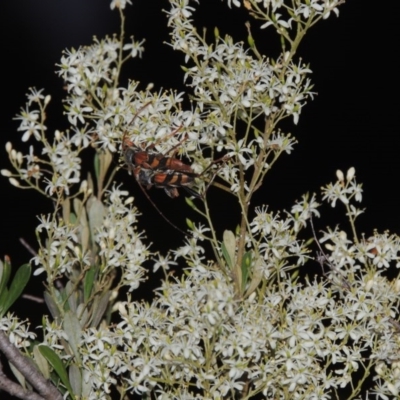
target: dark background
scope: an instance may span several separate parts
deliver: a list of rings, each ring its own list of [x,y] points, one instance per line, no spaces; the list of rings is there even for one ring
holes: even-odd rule
[[[339,19],[333,16],[312,29],[303,42],[298,53],[313,69],[312,77],[318,96],[303,109],[298,126],[291,126],[290,130],[299,142],[291,156],[284,155],[267,178],[264,189],[257,194],[254,204],[268,203],[272,210],[287,209],[305,192],[318,192],[321,186],[336,179],[335,172],[338,168],[345,172],[351,165],[356,168],[358,181],[362,183],[365,191],[362,206],[368,210],[359,220],[360,231],[370,235],[374,228],[399,232],[398,206],[400,197],[398,173],[400,169],[398,127],[398,63],[393,60],[399,48],[394,37],[398,24],[395,14],[381,1],[379,9],[371,8],[363,1],[353,0],[341,7]],[[48,110],[48,133],[67,128],[66,119],[62,117],[63,83],[54,72],[63,49],[91,44],[93,35],[101,38],[119,31],[119,12],[110,10],[109,1],[91,0],[71,0],[67,2],[50,0],[1,0],[0,5],[0,34],[2,57],[2,110],[0,150],[0,168],[10,168],[4,146],[7,141],[12,141],[15,147],[23,146],[17,131],[18,122],[11,120],[25,103],[27,89],[32,86],[45,89],[45,94],[52,94],[52,103]],[[168,37],[166,18],[160,8],[168,8],[167,1],[146,0],[142,1],[133,0],[133,5],[127,8],[127,36],[133,34],[136,39],[146,38],[144,56],[128,65],[124,79],[130,78],[141,81],[143,89],[150,81],[154,83],[156,91],[161,88],[183,90],[182,73],[183,56],[164,44]],[[51,204],[33,191],[23,191],[10,186],[6,178],[0,176],[0,194],[2,201],[0,256],[9,255],[15,267],[30,260],[31,256],[18,241],[22,236],[35,247],[34,229],[37,224],[36,214],[51,212]],[[182,242],[182,235],[169,226],[154,209],[133,180],[122,170],[117,177],[134,196],[141,211],[143,224],[147,229],[149,241],[155,244],[153,248],[165,250]],[[228,32],[236,40],[245,40],[247,35],[244,24],[248,19],[245,9],[229,9],[219,0],[204,0],[194,16],[197,27],[206,26],[212,31],[218,25],[222,37]],[[150,195],[166,216],[183,228],[186,215],[183,196],[172,201],[161,191],[151,190]],[[277,56],[277,36],[258,29],[257,21],[250,20],[258,48],[262,53],[273,57]],[[229,221],[229,200],[211,188],[210,195],[217,201],[218,227],[233,229],[237,221]],[[316,222],[319,227],[340,223],[343,228],[347,228],[343,208],[338,205],[334,211],[326,207],[321,221]],[[43,290],[42,277],[34,277],[29,292],[40,296]],[[21,317],[32,317],[33,307],[21,304]]]
[[[350,1],[340,8],[340,18],[332,17],[316,25],[305,38],[298,53],[313,69],[312,77],[318,96],[304,108],[298,126],[289,125],[289,129],[299,142],[292,154],[283,156],[268,176],[264,188],[255,196],[254,205],[268,203],[271,210],[288,209],[305,192],[318,192],[321,186],[336,179],[335,172],[338,168],[345,172],[351,165],[356,168],[358,180],[364,184],[363,206],[367,208],[367,213],[359,219],[360,231],[370,234],[373,229],[399,231],[398,207],[400,195],[397,176],[399,171],[397,115],[398,64],[392,61],[395,20],[384,8],[372,9],[359,1]],[[3,145],[10,140],[16,148],[25,148],[17,131],[18,121],[11,120],[25,103],[28,87],[44,88],[52,97],[47,120],[49,133],[67,128],[67,121],[62,115],[63,81],[54,73],[63,49],[92,43],[93,34],[100,38],[119,31],[119,12],[110,10],[109,1],[89,0],[72,0],[68,2],[49,0],[21,0],[17,2],[6,0],[0,2],[0,35],[2,54],[2,119],[0,151],[0,168],[9,168],[8,158]],[[174,51],[164,43],[169,37],[165,16],[161,9],[169,8],[166,0],[135,1],[127,10],[127,37],[133,34],[136,39],[146,38],[144,57],[128,64],[123,79],[133,78],[142,82],[142,88],[152,81],[157,91],[161,88],[183,90],[182,74],[183,54]],[[35,247],[34,229],[37,224],[37,215],[51,211],[51,204],[36,192],[16,189],[2,175],[0,181],[3,215],[1,222],[0,256],[9,255],[16,266],[28,261],[31,256],[19,242],[19,237],[23,237]],[[139,209],[143,212],[142,221],[147,230],[149,241],[155,243],[154,249],[166,250],[181,243],[182,235],[165,222],[155,210],[130,176],[123,169],[117,177],[135,197]],[[219,27],[220,35],[231,34],[235,40],[245,40],[247,35],[244,24],[248,19],[245,9],[227,8],[225,2],[214,0],[203,0],[194,17],[198,28],[205,26],[212,32],[215,26]],[[162,190],[153,190],[149,193],[163,213],[177,225],[184,227],[187,213],[183,198],[169,199]],[[221,229],[234,229],[237,222],[230,219],[230,199],[211,187],[209,196],[216,201],[216,218]],[[250,20],[259,51],[276,58],[279,48],[275,33],[259,29],[256,21]],[[347,228],[340,205],[333,211],[326,206],[323,221],[317,222],[321,227],[340,223]],[[36,278],[38,294],[42,292],[41,279]]]
[[[395,17],[386,12],[369,8],[359,1],[351,1],[340,8],[340,18],[332,17],[313,28],[302,43],[298,54],[311,65],[313,82],[318,96],[303,109],[299,124],[289,128],[299,142],[292,154],[283,156],[267,178],[264,189],[257,194],[254,204],[267,203],[273,210],[287,209],[305,192],[318,192],[321,186],[335,179],[335,171],[339,168],[345,172],[351,165],[356,168],[358,180],[364,184],[364,205],[368,212],[359,219],[360,230],[369,234],[373,229],[399,231],[398,209],[400,193],[397,188],[400,163],[398,155],[397,114],[398,64],[392,61],[394,38]],[[92,43],[93,34],[100,38],[118,32],[119,24],[118,12],[109,9],[109,1],[89,0],[72,0],[68,2],[49,0],[21,0],[17,2],[6,0],[0,2],[0,35],[2,54],[2,112],[0,168],[9,168],[8,158],[3,145],[10,140],[16,148],[24,148],[17,130],[18,122],[11,120],[25,103],[28,87],[44,88],[46,94],[52,94],[52,101],[48,111],[48,133],[67,128],[66,119],[62,117],[63,83],[54,72],[63,49]],[[156,91],[161,88],[183,90],[182,73],[183,56],[163,43],[169,39],[165,16],[160,9],[169,7],[166,1],[147,0],[139,2],[134,0],[133,6],[127,8],[127,36],[134,34],[136,39],[146,38],[144,57],[133,61],[126,67],[124,79],[132,78],[142,82],[142,87],[153,81]],[[3,213],[1,220],[0,256],[9,255],[16,267],[30,259],[30,254],[19,244],[19,237],[23,237],[35,247],[34,229],[37,224],[36,214],[51,212],[51,203],[33,191],[22,191],[11,186],[6,178],[0,176],[0,190]],[[198,27],[207,26],[211,32],[216,25],[222,36],[228,32],[236,40],[245,40],[247,35],[244,23],[248,18],[244,9],[228,9],[222,1],[204,0],[194,16]],[[155,210],[126,171],[120,171],[117,179],[123,181],[134,196],[143,215],[143,226],[147,227],[149,241],[156,243],[156,247],[164,250],[181,242],[182,235],[166,223]],[[153,190],[149,193],[168,218],[183,228],[186,215],[183,196],[171,201],[162,190]],[[257,22],[252,21],[252,30],[261,53],[277,56],[278,46],[276,35],[257,29]],[[209,194],[216,199],[217,216],[220,227],[233,229],[237,221],[229,221],[229,200],[212,187]],[[321,225],[341,223],[346,227],[342,210],[339,205],[333,213],[327,207]]]

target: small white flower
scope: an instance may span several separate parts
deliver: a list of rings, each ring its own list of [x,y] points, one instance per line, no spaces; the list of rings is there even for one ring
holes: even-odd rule
[[[128,4],[132,5],[132,4],[131,0],[112,0],[110,6],[111,10],[113,10],[115,8],[123,9],[127,6],[125,5]]]

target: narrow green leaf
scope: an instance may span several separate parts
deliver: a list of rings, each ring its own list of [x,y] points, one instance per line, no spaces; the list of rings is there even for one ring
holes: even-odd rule
[[[66,223],[68,223],[70,222],[70,218],[71,206],[70,201],[69,199],[65,199],[62,205],[62,212],[63,218]]]
[[[229,268],[231,269],[233,268],[232,261],[229,255],[229,253],[226,248],[225,244],[222,242],[221,246],[221,250],[225,260]]]
[[[79,344],[81,337],[81,326],[79,321],[76,315],[71,311],[67,311],[64,316],[63,327],[68,337],[68,342],[75,356],[77,361],[80,362]]]
[[[84,302],[86,303],[90,297],[92,292],[92,289],[94,284],[95,278],[97,272],[97,268],[95,265],[91,266],[89,270],[86,272],[84,280]]]
[[[11,361],[9,361],[9,365],[11,370],[15,377],[23,388],[26,389],[27,387],[26,383],[26,379],[18,369],[13,365]]]
[[[69,368],[69,380],[73,389],[74,394],[79,398],[81,398],[82,390],[82,377],[80,369],[74,364],[72,364]]]
[[[196,208],[193,202],[189,197],[185,197],[185,201],[188,205],[190,207],[193,209],[195,209]]]
[[[69,280],[66,285],[64,291],[65,289],[66,296],[70,310],[75,313],[78,306],[78,302],[77,295],[75,291],[75,287],[73,283]]]
[[[223,238],[222,249],[225,259],[230,267],[232,269],[235,263],[236,255],[236,240],[235,236],[233,232],[226,229],[223,233]],[[224,253],[224,252],[228,254],[224,254]]]
[[[0,281],[1,283],[2,279],[4,268],[3,263],[0,259]]]
[[[4,307],[7,300],[8,295],[8,291],[7,286],[11,271],[11,266],[7,259],[5,259],[4,263],[0,261],[0,317],[2,317],[6,312],[5,307]]]
[[[81,303],[78,307],[76,312],[77,313],[75,314],[80,316],[79,320],[81,327],[87,328],[85,327],[89,326],[89,321],[90,317],[89,312],[85,304],[83,303]]]
[[[38,345],[33,346],[33,354],[34,360],[40,371],[45,378],[48,379],[50,378],[49,364],[46,358],[41,353]]]
[[[243,293],[246,287],[249,275],[249,273],[252,261],[252,253],[250,252],[246,252],[243,256],[241,269],[242,273],[242,291]]]
[[[6,288],[8,283],[11,272],[11,265],[6,259],[3,264],[2,262],[0,265],[0,296],[2,295],[4,288]]]
[[[44,345],[40,345],[39,349],[41,353],[48,361],[52,366],[64,385],[66,387],[72,398],[75,398],[71,385],[69,381],[67,372],[65,367],[62,361],[59,357],[50,347]]]
[[[77,219],[77,217],[75,213],[71,212],[70,212],[69,216],[69,220],[68,222],[73,225],[76,225]]]
[[[7,287],[4,287],[1,292],[0,295],[0,317],[4,316],[4,315],[6,312],[5,304],[7,301],[8,294],[8,290]]]
[[[104,293],[100,298],[96,298],[96,299],[93,306],[93,313],[92,320],[90,325],[93,327],[97,327],[101,320],[109,304],[109,300],[111,296],[111,291]]]
[[[73,207],[75,212],[78,218],[79,217],[80,219],[82,209],[83,207],[83,202],[79,199],[75,197],[73,200]]]
[[[248,287],[247,288],[245,296],[246,297],[250,296],[256,289],[261,281],[263,277],[263,271],[262,267],[263,263],[262,259],[259,255],[257,259],[254,263],[254,267],[253,265],[251,276],[251,280]]]
[[[49,292],[45,291],[47,292],[44,292],[44,299],[47,306],[53,318],[58,321],[60,316],[60,313],[56,303],[55,302],[51,296]]]
[[[100,154],[96,153],[94,159],[94,169],[97,182],[100,174],[100,162],[99,155]]]
[[[2,312],[6,313],[12,305],[20,296],[25,287],[29,280],[31,275],[31,266],[28,264],[23,264],[17,271],[12,282],[11,282],[7,297],[3,303]]]
[[[86,204],[87,209],[89,224],[92,241],[94,241],[94,238],[98,231],[98,230],[102,225],[105,213],[105,208],[102,202],[94,196],[92,196],[88,199],[87,206]]]

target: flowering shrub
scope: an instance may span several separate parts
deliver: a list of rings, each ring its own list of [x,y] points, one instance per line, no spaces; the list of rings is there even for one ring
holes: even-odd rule
[[[167,16],[172,48],[185,54],[184,77],[187,93],[154,92],[150,84],[144,91],[136,80],[122,88],[118,78],[127,59],[143,55],[143,41],[125,42],[123,24],[120,35],[94,41],[91,46],[65,51],[57,68],[66,86],[65,112],[71,128],[49,134],[46,125],[46,109],[51,99],[43,90],[30,89],[26,106],[17,117],[23,141],[31,143],[28,154],[22,154],[9,142],[6,147],[12,169],[0,171],[15,187],[35,189],[54,202],[54,213],[40,216],[37,228],[38,250],[31,262],[36,275],[42,274],[46,282],[45,302],[52,316],[43,318],[43,336],[36,339],[26,323],[7,312],[27,281],[30,266],[21,267],[19,278],[8,284],[10,266],[7,258],[0,266],[0,350],[12,363],[12,370],[19,385],[0,373],[0,388],[23,398],[110,399],[119,393],[119,398],[176,399],[277,399],[400,398],[399,251],[399,236],[376,232],[368,237],[360,236],[355,228],[363,193],[353,168],[322,189],[322,201],[344,204],[352,232],[327,227],[319,238],[313,228],[313,218],[320,216],[317,195],[305,195],[289,211],[273,212],[267,205],[251,206],[252,199],[281,153],[292,153],[296,140],[281,130],[282,119],[290,119],[296,125],[306,102],[313,97],[309,66],[296,58],[299,44],[310,27],[337,12],[342,0],[275,0],[228,0],[228,6],[242,7],[265,28],[274,28],[282,43],[282,53],[276,60],[260,55],[250,29],[247,45],[215,31],[212,44],[193,25],[196,1],[171,0]],[[140,216],[132,198],[117,180],[118,165],[112,160],[120,159],[145,192],[150,187],[162,188],[171,198],[187,190],[186,205],[197,213],[198,220],[187,220],[188,228],[182,246],[164,255],[156,252],[136,225]],[[211,185],[236,201],[240,211],[236,216],[237,229],[219,234],[211,218],[213,204],[207,200],[207,190]],[[131,294],[153,273],[144,267],[148,261],[167,275],[153,298],[146,302],[132,301]],[[84,180],[82,158],[94,156],[94,170]],[[113,0],[110,8],[118,10],[124,23],[124,10],[129,0]],[[303,240],[305,228],[311,227],[319,251],[316,257],[312,241]],[[322,273],[318,276],[308,276],[306,266],[319,261]],[[181,277],[168,274],[171,265],[182,265]],[[23,358],[17,358],[22,354],[33,360],[35,368]],[[192,101],[190,109],[184,104],[189,95]]]

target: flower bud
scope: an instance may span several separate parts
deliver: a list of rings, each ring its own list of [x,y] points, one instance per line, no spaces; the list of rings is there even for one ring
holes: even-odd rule
[[[248,301],[251,303],[253,303],[256,296],[256,292],[254,292],[248,297]]]
[[[375,370],[376,372],[379,376],[383,376],[386,369],[385,363],[381,362],[379,364],[375,366]]]
[[[126,303],[119,302],[117,303],[118,305],[118,310],[120,314],[124,317],[128,315],[127,309],[126,307]]]
[[[47,95],[45,98],[44,103],[46,105],[50,102],[51,98],[51,95]]]
[[[8,154],[9,152],[10,154],[11,149],[12,151],[12,146],[11,142],[7,142],[5,148]]]
[[[355,174],[355,169],[356,168],[352,167],[347,171],[346,180],[348,181],[350,181],[354,178]]]
[[[11,171],[10,171],[6,169],[2,169],[0,172],[2,176],[9,177],[12,175]]]
[[[10,178],[9,180],[10,184],[16,187],[20,187],[20,183],[14,178]]]
[[[126,206],[132,203],[133,203],[134,199],[131,195],[130,197],[125,200],[124,205]]]
[[[337,179],[338,177],[339,182],[343,182],[344,180],[344,175],[342,171],[341,170],[337,170],[336,173]]]
[[[365,291],[368,291],[366,292],[370,291],[370,290],[374,284],[374,280],[373,279],[369,279],[371,280],[368,280],[365,287]]]
[[[83,180],[81,183],[79,191],[85,193],[87,190],[87,185],[88,187],[87,180]]]

